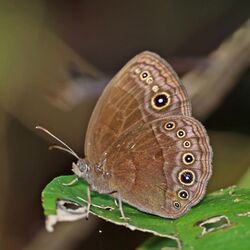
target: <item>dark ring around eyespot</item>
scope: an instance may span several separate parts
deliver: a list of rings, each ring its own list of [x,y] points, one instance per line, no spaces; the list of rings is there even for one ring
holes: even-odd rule
[[[157,110],[161,110],[165,108],[170,105],[171,99],[170,95],[166,92],[161,92],[159,93],[158,93],[151,98],[151,104],[153,108]]]
[[[187,191],[183,189],[181,190],[179,190],[178,195],[179,198],[185,200],[189,198],[189,194],[188,191]]]
[[[189,140],[187,140],[183,142],[183,147],[188,148],[190,148],[192,144],[191,143]]]
[[[181,208],[181,204],[179,202],[175,201],[173,203],[174,208],[179,209]]]
[[[193,163],[195,161],[195,157],[192,153],[188,152],[190,153],[184,153],[182,157],[182,160],[185,165],[189,165]]]
[[[186,133],[185,130],[181,129],[179,129],[176,133],[176,134],[178,138],[182,138],[185,137]]]
[[[150,73],[147,71],[142,71],[140,74],[140,78],[143,82],[144,81],[150,76]]]
[[[167,130],[173,130],[175,127],[175,123],[171,121],[166,123],[165,122],[164,128]]]
[[[185,170],[180,171],[178,175],[178,179],[180,182],[180,183],[184,185],[189,186],[193,185],[194,181],[195,183],[195,177],[196,179],[194,172],[188,169],[183,169]]]

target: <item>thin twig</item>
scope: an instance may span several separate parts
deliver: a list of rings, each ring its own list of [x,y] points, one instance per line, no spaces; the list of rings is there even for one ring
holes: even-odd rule
[[[223,101],[223,99],[237,83],[239,78],[242,73],[250,64],[250,20],[249,20],[220,45],[218,49],[217,49],[209,55],[206,65],[202,67],[198,67],[185,75],[182,80],[192,100],[193,112],[196,117],[200,119],[206,119]]]

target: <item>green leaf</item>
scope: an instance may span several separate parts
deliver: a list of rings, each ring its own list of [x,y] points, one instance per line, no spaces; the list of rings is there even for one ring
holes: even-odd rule
[[[126,204],[123,204],[124,214],[131,219],[126,221],[120,218],[120,212],[112,197],[107,195],[102,195],[95,192],[91,194],[92,200],[91,213],[108,221],[134,229],[152,233],[159,236],[167,238],[153,238],[137,249],[162,249],[171,247],[182,247],[182,249],[250,249],[250,189],[241,189],[234,187],[226,189],[221,190],[208,195],[187,214],[176,220],[165,219],[160,217],[144,213]],[[71,182],[74,176],[62,176],[56,178],[46,186],[42,194],[44,211],[46,216],[56,215],[56,205],[58,200],[67,200],[86,207],[87,193],[87,184],[82,180],[71,186],[66,186],[62,184]],[[113,207],[112,211],[105,209],[94,207],[97,206]]]

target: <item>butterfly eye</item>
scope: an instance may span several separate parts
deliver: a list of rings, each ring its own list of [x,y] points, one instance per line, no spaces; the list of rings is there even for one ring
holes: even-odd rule
[[[183,144],[183,146],[186,148],[190,148],[191,146],[191,142],[187,140],[188,141],[184,141]]]
[[[169,122],[165,124],[164,128],[167,130],[171,130],[175,128],[175,123],[173,122]]]
[[[148,78],[147,77],[151,76],[150,75],[148,71],[143,71],[140,75],[140,79],[143,81],[144,81]]]
[[[193,163],[195,160],[195,158],[193,154],[189,153],[185,153],[184,155],[183,153],[182,160],[184,163],[184,164],[188,165]]]
[[[185,185],[189,186],[193,184],[195,180],[195,173],[194,175],[193,171],[189,170],[186,169],[186,170],[181,171],[178,176],[179,181],[184,185]]]
[[[183,130],[181,129],[177,131],[177,137],[179,138],[183,138],[186,134],[187,133]]]
[[[181,206],[179,202],[175,201],[174,200],[173,205],[176,209],[180,209]]]
[[[185,190],[180,190],[178,193],[178,197],[181,199],[185,200],[189,198],[189,193]]]
[[[156,94],[156,95],[152,97],[151,102],[151,104],[155,109],[160,110],[166,107],[170,104],[170,96],[169,94],[165,92],[160,92],[162,93]]]

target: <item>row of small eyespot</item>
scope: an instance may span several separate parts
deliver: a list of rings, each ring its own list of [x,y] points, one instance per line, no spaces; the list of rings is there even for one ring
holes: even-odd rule
[[[136,70],[135,68],[135,73],[138,74],[140,73],[140,78],[142,81],[146,81],[147,84],[151,84],[153,82],[153,78],[152,78],[150,73],[147,71],[140,72],[142,71],[138,68]]]
[[[171,99],[170,95],[166,92],[158,92],[160,89],[158,85],[154,85],[153,87],[152,85],[152,91],[156,93],[157,91],[158,93],[151,98],[151,105],[154,109],[159,110],[161,110],[170,105]],[[144,82],[148,85],[150,85],[155,81],[149,72],[150,71],[141,71],[141,69],[139,68],[137,68],[134,70],[135,74],[139,74],[139,76],[140,80]]]
[[[193,163],[195,160],[195,158],[193,154],[189,152],[184,154],[183,153],[182,160],[185,165],[189,165]],[[164,126],[165,129],[168,130],[173,130],[175,127],[175,123],[173,122],[167,122]],[[186,132],[182,129],[179,129],[176,133],[176,134],[178,138],[182,138],[186,136]],[[190,148],[191,146],[191,142],[189,140],[185,140],[182,145],[186,148]]]
[[[193,172],[191,170],[185,169],[180,172],[178,176],[179,181],[184,185],[188,185],[188,186],[193,184],[195,178],[193,177],[195,176]],[[195,158],[193,154],[191,153],[185,153],[184,155],[183,153],[182,160],[185,165],[187,165],[192,164],[195,160]],[[178,191],[178,196],[180,199],[184,199],[184,200],[189,198],[189,194],[185,189],[184,191],[183,189]],[[165,129],[168,130],[173,130],[175,127],[176,126],[174,122],[167,122],[164,126]],[[176,132],[177,137],[179,138],[183,138],[186,136],[186,132],[184,130],[180,129]],[[191,147],[191,143],[189,140],[185,140],[182,145],[186,148],[190,148]],[[175,200],[173,204],[176,209],[179,209],[180,207],[180,203],[176,201]]]
[[[179,190],[177,194],[179,198],[183,200],[187,200],[189,198],[189,194],[188,191],[187,191],[183,189],[182,189],[180,190]],[[179,202],[175,201],[174,200],[173,204],[176,209],[180,209],[181,206]],[[182,178],[180,177],[181,175],[187,173],[185,174],[190,174],[189,170],[184,170],[179,173],[179,177],[178,179]],[[183,172],[186,171],[188,172]]]
[[[159,94],[158,94],[153,97],[151,102],[153,107],[157,108],[161,108],[165,107],[169,104],[170,98],[170,97],[167,93],[163,92]],[[192,185],[194,181],[194,173],[191,171],[186,169],[186,170],[181,171],[178,178],[181,183],[185,185]],[[135,72],[136,74],[141,73],[140,75],[140,79],[147,82],[147,84],[151,84],[153,81],[153,79],[147,70],[142,72],[137,68]],[[184,163],[184,164],[188,165],[193,163],[195,159],[192,153],[187,153],[183,155],[182,159]],[[178,191],[178,197],[181,199],[188,199],[189,195],[189,193],[185,190],[183,189]],[[175,128],[175,123],[173,122],[169,122],[164,125],[166,130],[171,130]],[[177,131],[177,138],[181,138],[185,137],[186,133],[184,130],[181,129]],[[190,148],[191,146],[191,142],[187,140],[183,142],[183,146],[186,148]],[[181,206],[179,202],[175,201],[173,203],[175,208],[179,209]],[[163,101],[161,104],[158,100],[158,99],[162,99]],[[192,182],[188,183],[184,181],[188,181],[187,180]]]
[[[183,170],[179,173],[178,178],[181,183],[188,186],[193,184],[195,179],[194,177],[194,173],[191,171],[187,169]],[[189,198],[189,194],[187,190],[182,189],[180,190],[179,190],[177,194],[179,198],[183,200],[187,200]],[[173,202],[175,208],[178,209],[180,208],[180,203],[176,201]]]

